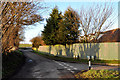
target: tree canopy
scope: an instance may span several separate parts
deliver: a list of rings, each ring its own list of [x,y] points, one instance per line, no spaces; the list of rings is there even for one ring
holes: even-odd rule
[[[78,31],[79,25],[79,16],[77,12],[70,7],[65,11],[64,15],[61,14],[61,12],[59,12],[57,7],[55,7],[52,11],[52,13],[51,13],[49,18],[47,19],[47,23],[45,27],[44,28],[43,35],[43,39],[47,45],[64,44],[62,45],[70,44],[74,43],[78,41],[79,29]]]
[[[65,11],[63,18],[63,19],[59,24],[60,28],[59,26],[58,34],[59,32],[58,36],[58,40],[59,39],[61,44],[71,44],[77,42],[78,42],[79,30],[78,30],[80,26],[79,25],[79,16],[77,12],[78,11],[73,10],[71,7],[67,7],[69,8]]]
[[[52,13],[51,13],[49,18],[47,19],[47,23],[44,27],[44,31],[42,31],[43,39],[45,43],[46,44],[50,45],[54,45],[57,44],[57,40],[56,35],[57,37],[57,31],[59,28],[58,24],[62,18],[61,12],[59,12],[57,7],[55,7],[52,11]]]
[[[80,13],[79,15],[77,11],[76,11],[70,7],[68,7],[63,16],[58,10],[59,9],[55,7],[50,15],[51,16],[47,19],[47,23],[45,27],[44,28],[43,35],[43,39],[47,45],[64,44],[62,45],[71,44],[82,41],[85,42],[96,42],[100,35],[101,31],[104,31],[110,27],[113,23],[112,21],[111,23],[110,16],[112,15],[113,11],[112,5],[107,4],[103,5],[99,5],[98,3],[98,5],[90,7],[87,9],[81,8]],[[81,32],[82,34],[84,36],[81,36]]]
[[[43,45],[41,46],[45,45],[43,39],[42,41],[42,37],[41,36],[37,36],[35,37],[30,40],[32,43],[32,47],[40,48],[39,47],[39,46]]]
[[[21,41],[20,37],[21,33],[19,32],[23,30],[23,25],[31,25],[42,20],[42,17],[40,15],[36,14],[38,10],[43,9],[45,9],[38,3],[39,4],[32,2],[1,2],[0,8],[1,8],[0,16],[2,24],[0,26],[2,29],[2,53],[6,53],[10,51],[9,50],[15,46],[18,47],[19,43],[20,39]]]

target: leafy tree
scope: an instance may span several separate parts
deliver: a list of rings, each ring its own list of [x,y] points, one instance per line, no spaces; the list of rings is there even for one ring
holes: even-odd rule
[[[56,35],[57,37],[57,32],[59,28],[58,24],[62,18],[62,16],[61,12],[59,12],[57,7],[56,7],[52,10],[52,14],[51,12],[49,19],[48,17],[46,26],[44,26],[44,31],[42,33],[44,42],[46,43],[44,44],[50,45],[54,45],[58,43],[57,40]]]
[[[66,45],[66,44],[70,44],[74,43],[78,41],[79,32],[78,27],[79,29],[79,16],[77,12],[70,7],[67,7],[69,8],[65,11],[64,15],[63,20],[60,21],[59,26],[60,26],[58,32],[59,34],[57,36],[59,40],[60,43]]]
[[[32,47],[36,47],[38,49],[40,45],[45,45],[43,42],[42,37],[40,36],[36,36],[38,37],[35,37],[30,40],[32,43]]]

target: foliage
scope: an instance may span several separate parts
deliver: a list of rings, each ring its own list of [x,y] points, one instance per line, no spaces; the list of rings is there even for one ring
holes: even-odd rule
[[[101,63],[114,64],[120,64],[120,60],[97,60],[97,59],[92,62],[94,63]]]
[[[35,37],[30,40],[32,43],[32,47],[40,48],[38,47],[41,45],[45,45],[43,42],[42,37],[40,36],[36,36],[38,37]]]
[[[80,38],[82,42],[96,42],[98,39],[100,35],[101,31],[104,31],[110,27],[113,23],[112,21],[111,23],[110,16],[112,15],[113,11],[112,5],[106,4],[104,5],[98,5],[90,7],[89,7],[87,11],[83,8],[82,7],[79,16],[78,13],[70,7],[68,7],[68,8],[65,12],[63,16],[61,15],[61,17],[57,17],[61,14],[60,13],[59,13],[57,8],[54,8],[52,14],[51,12],[50,17],[51,18],[47,19],[47,24],[44,28],[43,35],[44,38],[43,39],[47,45],[64,44],[62,45],[71,44],[78,42],[78,36],[80,36],[82,30],[83,31],[83,36],[84,34],[84,36]],[[80,26],[81,28],[79,28]],[[78,29],[82,29],[80,30]]]
[[[77,12],[70,7],[65,11],[65,12],[62,20],[60,21],[59,25],[60,27],[59,28],[57,37],[59,37],[57,39],[59,40],[60,44],[64,44],[64,45],[68,44],[72,44],[76,42],[78,42],[79,30],[78,30],[80,26],[79,25],[79,16]]]
[[[1,26],[0,24],[0,26],[2,29],[2,53],[8,53],[10,50],[11,49],[15,46],[18,47],[19,45],[19,43],[22,37],[20,37],[22,33],[22,30],[25,28],[22,26],[27,25],[31,25],[42,20],[41,16],[37,14],[36,14],[38,10],[40,10],[44,8],[42,7],[41,7],[40,3],[36,4],[38,3],[30,2],[1,2],[0,8],[1,8],[0,16],[2,24]]]
[[[56,39],[57,32],[58,28],[59,30],[58,24],[61,19],[62,19],[61,15],[62,17],[61,12],[59,12],[57,7],[56,7],[52,10],[52,14],[51,12],[49,19],[48,17],[46,26],[44,26],[44,31],[42,32],[44,43],[45,41],[45,44],[49,45],[53,45],[57,44],[57,37]]]
[[[78,31],[79,25],[79,17],[78,13],[71,8],[69,7],[65,12],[64,16],[62,16],[60,12],[59,12],[57,7],[55,7],[50,15],[49,19],[47,19],[47,23],[45,27],[44,28],[43,35],[43,39],[47,45],[64,44],[62,45],[70,44],[74,43],[78,41],[79,29]]]
[[[67,41],[67,39],[68,35],[67,37],[68,33],[66,30],[65,25],[64,27],[65,21],[64,23],[63,18],[59,23],[58,25],[59,27],[57,34],[57,37],[56,35],[58,43],[64,45],[66,45]]]
[[[87,63],[88,61],[89,60],[83,59],[76,59],[68,57],[62,56],[55,56],[52,54],[47,53],[43,52],[40,52],[35,49],[33,49],[33,52],[38,54],[49,59],[53,59],[52,60],[54,59],[55,60],[68,62],[72,62],[83,63]]]
[[[24,57],[23,53],[18,50],[16,51],[13,52],[13,51],[7,55],[3,54],[2,55],[2,78],[7,78],[7,77],[12,75],[19,67],[20,69],[20,67],[23,63],[25,59],[25,57]]]
[[[96,79],[101,78],[120,78],[119,71],[109,70],[89,70],[89,71],[81,73],[81,72],[76,74],[75,77],[78,78],[98,78]]]

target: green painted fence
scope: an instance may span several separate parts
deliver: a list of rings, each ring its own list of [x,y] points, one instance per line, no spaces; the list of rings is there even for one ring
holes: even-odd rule
[[[120,53],[120,44],[119,42],[115,42],[113,43],[79,43],[71,45],[67,45],[66,47],[62,45],[48,46],[39,46],[39,49],[37,49],[41,52],[52,54],[56,56],[61,56],[72,57],[76,58],[78,57],[82,59],[86,59],[87,57],[87,56],[91,55],[92,56],[96,56],[97,59],[108,60],[120,60],[119,51]]]

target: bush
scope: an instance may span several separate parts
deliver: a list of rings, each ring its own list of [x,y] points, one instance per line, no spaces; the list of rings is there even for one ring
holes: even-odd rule
[[[24,55],[23,54],[23,53],[18,50],[14,51],[11,51],[13,52],[6,54],[8,55],[2,54],[2,78],[6,78],[14,74],[15,72],[18,68],[19,67],[22,65],[25,59]]]

